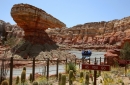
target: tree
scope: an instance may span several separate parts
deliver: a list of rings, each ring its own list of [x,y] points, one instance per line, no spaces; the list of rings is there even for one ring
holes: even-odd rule
[[[126,60],[130,60],[130,43],[129,42],[125,42],[124,46],[123,47],[120,52],[120,58]]]
[[[125,42],[123,47],[120,52],[120,58],[126,60],[130,60],[130,43],[129,42]],[[126,77],[126,73],[127,71],[128,65],[126,63],[125,68],[125,75]]]

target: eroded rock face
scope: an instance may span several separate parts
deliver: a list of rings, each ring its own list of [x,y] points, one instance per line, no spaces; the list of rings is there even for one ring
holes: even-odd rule
[[[93,22],[77,25],[72,27],[68,29],[65,29],[61,32],[66,32],[65,34],[62,34],[59,32],[54,31],[62,38],[61,34],[62,35],[67,35],[66,33],[69,32],[70,32],[74,35],[72,36],[71,34],[71,39],[70,37],[68,43],[78,44],[85,43],[90,43],[91,45],[95,44],[93,45],[97,45],[101,44],[104,45],[106,44],[115,45],[120,42],[123,40],[121,39],[127,38],[125,37],[130,38],[130,17],[126,17],[120,20],[118,20],[116,19],[111,21],[105,22],[106,21],[98,22]],[[62,42],[66,41],[67,39],[68,41],[68,36],[64,37],[64,38]]]
[[[47,43],[50,44],[54,43],[49,37],[47,33],[45,31],[46,29],[51,28],[55,29],[56,28],[61,28],[67,26],[64,23],[59,20],[55,18],[51,15],[47,13],[43,10],[34,6],[27,4],[23,4],[23,3],[21,4],[17,4],[13,5],[12,9],[11,10],[11,15],[13,19],[18,25],[19,26],[22,28],[23,28],[24,32],[24,36],[25,34],[24,38],[32,43],[37,44],[43,44]]]

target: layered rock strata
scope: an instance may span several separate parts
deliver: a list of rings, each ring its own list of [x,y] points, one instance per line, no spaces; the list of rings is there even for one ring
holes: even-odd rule
[[[130,17],[125,17],[125,18],[118,20],[117,19],[115,20],[110,21],[106,22],[105,21],[97,22],[93,22],[77,25],[72,27],[68,29],[62,29],[56,30],[58,29],[53,30],[53,31],[54,33],[48,36],[53,37],[54,42],[55,41],[57,41],[57,43],[62,43],[79,44],[96,45],[103,45],[108,44],[113,45],[117,44],[122,41],[122,39],[129,37],[130,37]],[[49,35],[51,31],[52,31],[52,29],[49,29],[48,33]],[[60,37],[60,41],[58,40]],[[71,37],[70,35],[71,33]]]
[[[20,3],[22,4],[16,4],[12,7],[11,11],[11,15],[13,19],[17,24],[19,26],[22,28],[23,28],[25,36],[23,37],[27,40],[33,43],[38,44],[52,43],[51,39],[50,39],[45,31],[45,29],[52,28],[61,28],[67,26],[64,23],[50,15],[50,14],[47,13],[43,10],[31,5],[27,4]]]

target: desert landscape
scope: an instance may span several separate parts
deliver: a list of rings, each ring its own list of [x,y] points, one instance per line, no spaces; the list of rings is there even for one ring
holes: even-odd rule
[[[73,26],[74,27],[67,28],[65,24],[43,10],[32,5],[26,4],[20,3],[22,4],[15,4],[11,9],[10,13],[13,19],[17,24],[13,25],[8,22],[3,21],[5,20],[0,20],[0,32],[1,36],[0,47],[0,81],[1,85],[22,85],[20,84],[27,85],[130,85],[130,73],[129,62],[130,56],[129,58],[130,50],[130,16],[123,18],[119,20],[117,19],[109,21],[93,22],[86,23]],[[91,64],[89,60],[90,59],[86,59],[84,63],[82,61],[82,54],[80,58],[75,54],[69,52],[69,51],[82,52],[82,50],[91,50],[92,53],[97,52],[104,52],[103,62],[100,62],[100,65],[108,65],[112,68],[109,71],[87,70],[82,69],[82,64],[87,64]],[[64,72],[52,75],[48,75],[47,71],[44,75],[43,75],[34,71],[27,76],[26,77],[26,72],[28,67],[38,67],[42,66],[47,67],[55,65],[64,65]],[[11,73],[11,68],[18,69],[24,68],[21,71],[21,76],[12,76],[10,73],[10,76],[5,73],[8,71]],[[14,60],[12,64],[10,59],[13,57]],[[96,71],[96,77],[94,76]],[[95,59],[93,56],[93,61]],[[96,83],[94,82],[96,78]]]

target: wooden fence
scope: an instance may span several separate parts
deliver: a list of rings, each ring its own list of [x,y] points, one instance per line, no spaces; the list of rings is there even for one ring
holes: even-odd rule
[[[10,58],[6,59],[8,58],[5,59],[5,58],[0,59],[0,62],[3,61],[1,62],[6,61],[10,62],[8,63],[10,70],[9,81],[9,85],[12,85],[13,80],[12,82],[13,78],[13,70],[14,66],[13,68],[14,62],[15,61],[24,61],[29,62],[27,61],[32,61],[32,72],[33,82],[35,79],[35,62],[38,61],[46,61],[46,77],[48,81],[49,79],[49,70],[50,62],[53,62],[51,61],[56,62],[56,76],[58,79],[59,69],[59,64],[61,61],[65,62],[65,66],[67,67],[67,63],[69,62],[67,59],[63,60],[58,60],[60,59],[54,60],[50,60],[49,58],[42,60],[36,60],[35,58],[29,59],[15,59],[12,57]],[[103,63],[102,62],[101,60],[104,59],[103,62],[105,64],[106,64],[107,59],[103,58],[99,57],[101,58],[94,58],[84,59],[85,60],[79,59],[72,60],[70,61],[76,64],[74,65],[78,65],[79,63],[79,69],[80,67],[81,62],[82,63],[86,63],[87,62],[89,64],[91,64],[91,59],[94,60],[95,63],[97,60],[98,59],[99,60],[99,64]]]

